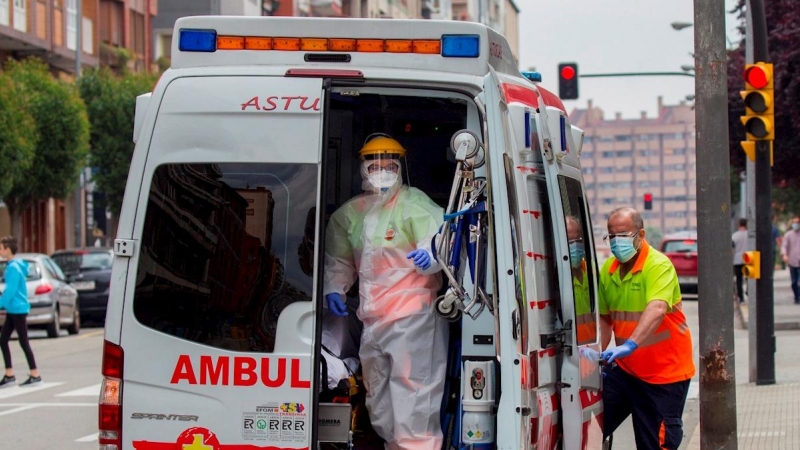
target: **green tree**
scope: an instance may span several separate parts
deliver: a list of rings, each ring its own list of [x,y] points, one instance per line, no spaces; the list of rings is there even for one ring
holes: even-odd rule
[[[38,135],[35,121],[24,102],[24,98],[18,91],[17,87],[9,77],[0,73],[0,174],[0,198],[5,199],[14,186],[24,180],[22,177],[23,171],[29,169],[32,163],[38,139]]]
[[[150,92],[154,86],[156,79],[154,75],[138,74],[129,74],[118,76],[106,68],[88,70],[78,81],[78,88],[86,105],[91,125],[91,141],[90,164],[95,170],[93,177],[100,191],[106,194],[107,205],[116,216],[120,210],[134,145],[132,141],[136,98],[140,94]]]
[[[54,79],[51,75],[47,64],[37,58],[30,58],[23,61],[9,61],[6,65],[7,75],[14,83],[35,122],[38,136],[33,160],[29,167],[20,171],[19,182],[15,183],[7,195],[5,201],[12,219],[12,230],[17,234],[20,230],[19,212],[35,202],[50,198],[64,199],[78,182],[80,170],[84,167],[89,146],[89,124],[84,103],[73,85]]]

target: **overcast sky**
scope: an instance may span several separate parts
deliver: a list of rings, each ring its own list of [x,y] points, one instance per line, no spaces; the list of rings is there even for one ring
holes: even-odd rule
[[[519,19],[520,37],[520,67],[524,70],[534,66],[542,75],[544,87],[558,93],[557,65],[561,62],[577,62],[581,74],[620,72],[644,72],[681,71],[681,65],[693,65],[694,27],[676,31],[670,26],[672,22],[693,22],[693,0],[516,0],[521,11]],[[564,101],[569,113],[575,108],[585,108],[589,99],[604,111],[606,119],[613,119],[615,112],[621,112],[624,118],[636,118],[645,110],[650,118],[656,115],[657,97],[662,94],[665,104],[675,104],[694,93],[694,78],[682,76],[649,77],[579,78],[580,99],[573,101]],[[739,21],[728,13],[726,24],[728,37],[738,44],[740,37],[736,29]],[[725,0],[726,11],[731,10],[737,0]]]

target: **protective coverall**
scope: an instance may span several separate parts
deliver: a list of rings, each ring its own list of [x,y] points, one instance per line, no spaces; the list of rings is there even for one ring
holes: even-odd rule
[[[421,248],[431,253],[431,240],[441,223],[443,211],[420,190],[403,185],[400,175],[389,188],[379,189],[368,180],[366,169],[362,166],[363,186],[367,192],[348,201],[332,215],[327,229],[324,289],[324,294],[337,293],[344,296],[358,277],[360,302],[357,314],[364,326],[359,354],[367,390],[366,404],[373,427],[385,441],[388,449],[440,450],[443,440],[439,417],[446,372],[447,348],[447,324],[434,313],[432,304],[441,285],[441,278],[436,274],[441,266],[433,259],[425,271],[416,266],[409,258],[409,252]]]

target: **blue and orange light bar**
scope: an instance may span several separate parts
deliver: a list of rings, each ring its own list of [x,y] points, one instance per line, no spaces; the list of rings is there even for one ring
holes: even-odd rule
[[[238,36],[218,35],[215,30],[201,29],[180,29],[179,50],[189,52],[210,52],[234,50],[327,52],[395,53],[437,54],[444,57],[477,58],[480,54],[480,37],[476,35],[442,35],[440,39],[375,39],[329,38],[269,37],[257,36]]]

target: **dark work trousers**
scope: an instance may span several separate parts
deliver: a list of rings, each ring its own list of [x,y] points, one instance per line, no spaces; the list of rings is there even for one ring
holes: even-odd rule
[[[742,269],[744,266],[744,264],[739,265],[733,265],[733,269],[735,277],[736,287],[736,291],[738,298],[740,302],[744,302],[743,280],[743,276]]]
[[[29,343],[27,330],[27,321],[26,323],[27,314],[13,314],[7,313],[5,322],[0,333],[0,346],[4,360],[6,369],[10,369],[13,367],[9,345],[9,340],[13,331],[16,329],[19,343],[25,354],[30,370],[36,370],[36,365],[33,353]]]
[[[651,384],[640,380],[629,374],[617,366],[604,367],[603,390],[604,414],[604,437],[610,436],[631,413],[637,450],[677,450],[683,438],[682,417],[690,380],[666,384]]]

